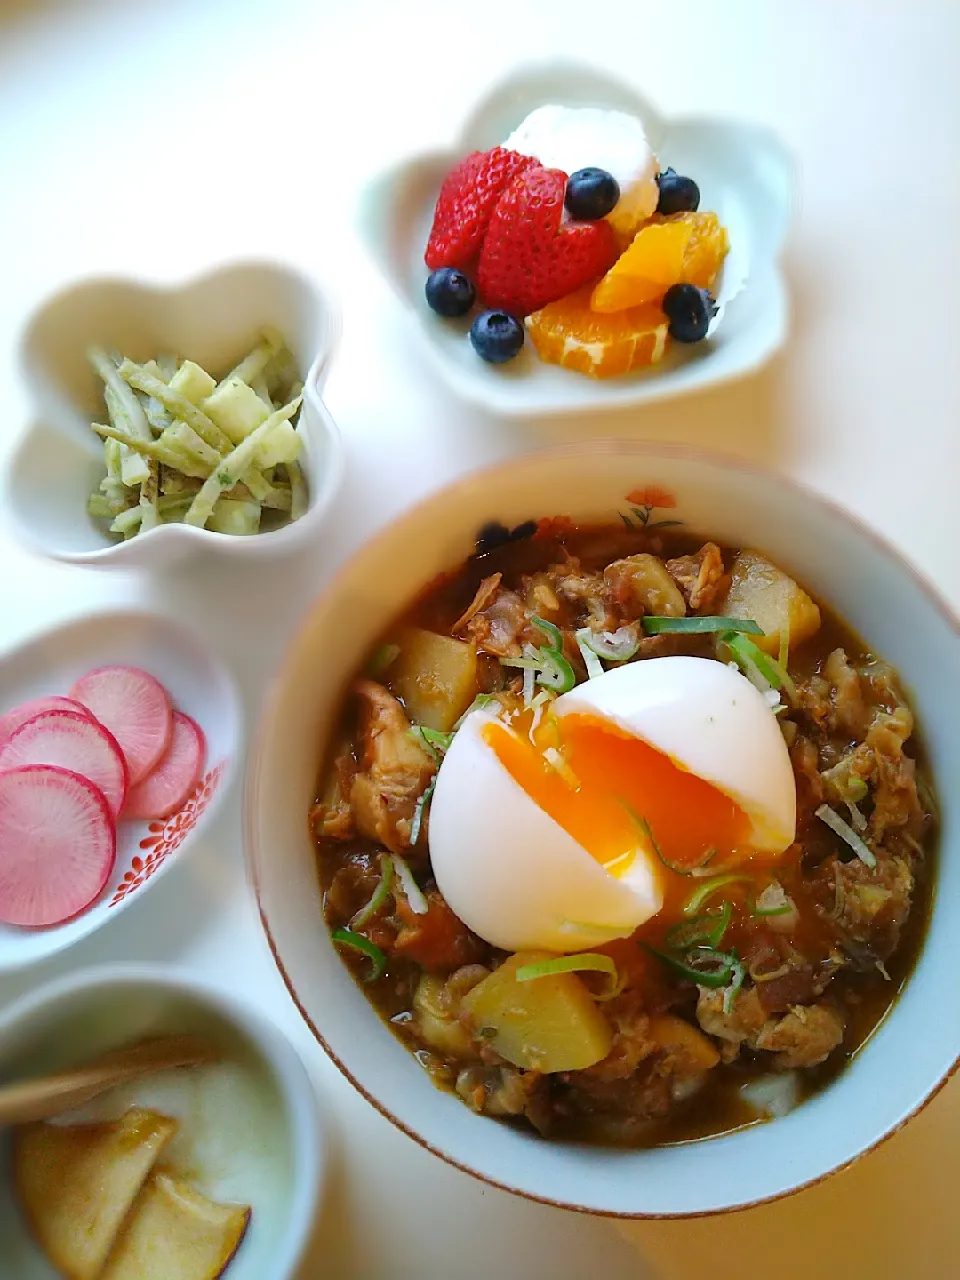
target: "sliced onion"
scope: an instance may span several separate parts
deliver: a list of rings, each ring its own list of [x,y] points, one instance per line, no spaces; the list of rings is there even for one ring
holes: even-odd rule
[[[543,753],[544,759],[565,781],[572,789],[579,789],[580,781],[560,751],[554,747],[548,747]]]
[[[575,637],[586,667],[588,678],[592,679],[604,675],[604,669],[589,639],[593,634],[589,628],[582,628],[575,633]]]
[[[796,1072],[788,1072],[780,1074],[761,1076],[740,1088],[740,1097],[761,1114],[771,1118],[782,1117],[797,1107],[800,1101],[799,1079]]]
[[[876,867],[876,857],[869,847],[851,826],[827,805],[823,803],[815,812],[818,817],[839,836],[868,867],[872,868]]]
[[[394,869],[412,911],[418,915],[428,914],[429,906],[427,900],[417,883],[406,861],[401,857],[394,855],[393,859]]]
[[[535,673],[533,669],[528,667],[523,670],[523,679],[522,686],[524,707],[528,708],[531,707],[533,701],[535,685]]]

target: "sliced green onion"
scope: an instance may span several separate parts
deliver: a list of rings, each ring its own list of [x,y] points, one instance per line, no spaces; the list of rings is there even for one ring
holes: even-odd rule
[[[647,616],[642,619],[644,629],[649,635],[666,634],[704,634],[718,632],[745,633],[756,635],[765,634],[755,620],[718,616],[691,616],[679,617]]]
[[[518,982],[524,982],[558,974],[574,972],[596,972],[606,974],[610,980],[602,998],[610,999],[620,984],[616,965],[611,957],[598,953],[581,953],[562,956],[521,966],[516,970],[515,977]]]
[[[670,861],[663,853],[654,835],[647,819],[638,814],[628,802],[621,800],[620,802],[636,826],[649,843],[655,855],[664,867],[676,874],[684,876],[695,876],[716,854],[716,849],[708,851],[702,861],[694,867],[682,867]]]
[[[415,807],[411,825],[410,840],[411,847],[415,846],[418,842],[427,806],[432,798],[436,787],[436,778],[433,778],[417,801]]]
[[[502,666],[524,670],[540,671],[543,664],[541,657],[534,657],[522,656],[520,657],[500,657],[499,661]]]
[[[833,810],[828,805],[824,804],[815,810],[815,814],[842,839],[867,866],[873,869],[876,865],[876,857],[869,847],[851,826],[847,823]]]
[[[719,946],[732,918],[732,904],[725,900],[717,911],[710,911],[673,925],[668,931],[665,938],[666,945],[670,950],[682,952],[696,945],[707,945],[715,949]]]
[[[577,632],[578,641],[582,634],[586,644],[598,657],[614,662],[625,662],[636,654],[641,644],[636,625],[625,624],[613,632],[593,632],[588,627]]]
[[[787,669],[789,656],[790,642],[790,630],[789,613],[784,624],[781,628],[778,658],[779,665],[785,670]]]
[[[424,915],[428,913],[429,905],[425,896],[419,887],[406,861],[401,857],[394,855],[393,859],[395,871],[411,910],[418,915]]]
[[[439,764],[443,755],[449,748],[453,740],[454,732],[443,732],[421,725],[411,726],[410,733],[433,757],[435,761]]]
[[[499,703],[499,699],[494,694],[488,693],[481,693],[476,696],[473,701],[467,708],[455,723],[453,729],[454,734],[461,727],[466,719],[473,711],[483,709],[495,703]]]
[[[387,968],[387,957],[383,951],[363,935],[355,932],[348,928],[338,928],[332,932],[331,937],[333,942],[341,946],[345,946],[362,954],[370,960],[370,972],[364,981],[369,982],[375,981],[383,976]]]
[[[718,891],[728,885],[740,882],[749,882],[752,878],[746,874],[729,873],[705,880],[693,893],[683,907],[683,914],[688,917],[695,916],[706,902]]]
[[[733,969],[730,980],[725,989],[722,1004],[722,1009],[725,1014],[730,1013],[737,995],[743,986],[746,974],[744,965],[737,957],[733,957]]]
[[[604,669],[596,652],[590,643],[589,637],[593,636],[589,628],[585,627],[576,631],[575,636],[579,649],[585,663],[588,679],[592,679],[604,675]]]
[[[686,980],[707,988],[718,989],[727,986],[735,975],[737,968],[743,968],[736,956],[707,947],[699,947],[689,951],[682,960],[669,953],[647,948],[654,955],[667,967]]]
[[[575,687],[576,679],[573,668],[563,655],[553,650],[548,650],[543,655],[543,665],[536,678],[538,683],[558,693],[566,693]]]
[[[849,803],[857,804],[863,801],[867,797],[869,788],[865,780],[853,774],[849,779],[846,788],[845,800]]]
[[[380,856],[381,873],[379,882],[369,902],[354,915],[350,922],[351,930],[359,929],[371,919],[382,906],[389,894],[393,878],[393,863],[391,858],[385,854]]]
[[[722,635],[721,639],[745,674],[755,683],[757,674],[767,687],[784,689],[792,699],[796,697],[796,687],[788,672],[778,661],[767,654],[745,635],[738,634],[731,630]]]
[[[778,881],[774,881],[763,889],[754,902],[749,904],[750,913],[757,917],[770,917],[788,914],[794,910],[794,906]]]
[[[369,664],[370,674],[377,676],[382,675],[396,660],[400,655],[400,647],[395,644],[381,644],[372,654]]]
[[[535,627],[545,634],[550,641],[552,648],[561,653],[563,646],[563,636],[561,630],[553,623],[541,617],[534,615],[530,620]]]

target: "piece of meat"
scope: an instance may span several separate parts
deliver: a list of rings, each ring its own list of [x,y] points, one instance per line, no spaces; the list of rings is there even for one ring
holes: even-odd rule
[[[706,542],[695,555],[679,557],[666,561],[666,569],[677,584],[690,610],[709,612],[718,598],[725,593],[729,584],[729,576],[725,570],[720,548],[712,542]]]
[[[466,626],[466,634],[476,643],[478,650],[498,657],[515,657],[519,655],[524,641],[530,639],[528,612],[521,597],[514,591],[498,586],[490,600],[472,616]]]
[[[564,563],[550,566],[547,572],[556,595],[562,600],[576,607],[578,614],[578,622],[587,622],[597,630],[614,630],[619,624],[618,616],[611,610],[603,574],[596,571],[584,569],[577,557],[569,556]]]
[[[789,752],[795,778],[797,791],[797,820],[799,830],[824,800],[824,786],[819,767],[819,755],[815,744],[805,735],[798,733]]]
[[[489,1067],[471,1065],[463,1068],[457,1075],[455,1086],[457,1094],[477,1113],[500,1117],[525,1116],[543,1135],[548,1132],[552,1122],[552,1114],[547,1101],[548,1084],[537,1072],[521,1070],[509,1064]]]
[[[845,1020],[839,1009],[827,1001],[810,1005],[796,1005],[782,1017],[768,1022],[757,1036],[753,1048],[775,1054],[774,1063],[777,1068],[785,1070],[812,1067],[824,1061],[842,1042],[845,1029]]]
[[[832,697],[833,708],[829,723],[830,731],[859,740],[863,738],[876,710],[866,702],[859,673],[849,662],[843,648],[837,648],[830,653],[823,665],[822,674],[833,690]]]
[[[358,766],[349,746],[338,754],[332,766],[323,794],[311,811],[310,818],[312,828],[317,838],[344,841],[353,839],[356,834],[354,816],[350,801],[350,794]]]
[[[527,609],[533,614],[551,621],[555,619],[561,607],[549,574],[544,573],[523,576],[521,583],[521,592]]]
[[[561,1074],[560,1081],[564,1087],[561,1104],[568,1113],[616,1117],[618,1125],[623,1123],[625,1132],[668,1114],[673,1104],[670,1079],[656,1070],[654,1062],[640,1065],[632,1075],[620,1078],[604,1079],[585,1070]]]
[[[409,851],[411,828],[416,803],[436,771],[436,761],[412,735],[410,723],[399,701],[381,685],[371,680],[364,679],[357,682],[354,691],[359,704],[360,770],[352,780],[350,802],[357,828],[361,833],[395,853],[403,854]]]
[[[840,946],[857,968],[866,970],[889,958],[898,946],[902,929],[910,910],[915,878],[908,860],[877,849],[875,853],[877,865],[872,869],[857,857],[843,862],[838,855],[833,854],[817,867],[810,879],[818,913],[831,927]]]
[[[721,1053],[725,1061],[734,1061],[742,1047],[776,1054],[775,1065],[784,1069],[814,1065],[824,1060],[842,1041],[844,1030],[844,1018],[837,1008],[825,1001],[807,1005],[797,1004],[780,1016],[767,1016],[756,986],[740,991],[728,1013],[723,1011],[723,991],[701,989],[697,1007],[697,1018],[704,1031],[722,1041]]]
[[[352,850],[344,855],[330,884],[324,893],[323,904],[325,917],[335,925],[348,924],[355,914],[368,904],[381,880],[382,870],[380,854],[365,850]],[[389,949],[395,935],[395,926],[390,915],[392,903],[389,897],[381,910],[363,926],[362,932],[372,942],[383,949]]]
[[[482,580],[471,603],[450,629],[450,634],[455,637],[478,613],[492,602],[496,595],[502,580],[502,573],[498,572]]]
[[[396,914],[401,926],[392,947],[393,953],[416,963],[429,972],[450,971],[487,960],[490,953],[489,947],[459,920],[436,889],[431,889],[425,894],[429,909],[423,914],[414,913],[404,895],[398,893]]]
[[[635,1000],[624,1005],[619,998],[603,1007],[614,1028],[613,1044],[607,1056],[592,1066],[584,1069],[583,1074],[588,1074],[600,1080],[617,1080],[632,1076],[640,1062],[656,1051],[657,1045],[649,1036],[650,1019],[642,1009],[635,1007]]]

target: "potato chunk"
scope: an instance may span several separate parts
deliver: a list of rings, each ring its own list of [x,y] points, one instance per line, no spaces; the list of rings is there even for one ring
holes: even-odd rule
[[[752,637],[759,647],[775,657],[780,649],[781,633],[786,624],[789,628],[789,643],[792,648],[814,635],[820,627],[820,612],[818,606],[794,580],[757,552],[745,549],[737,555],[732,565],[731,584],[725,600],[716,610],[722,615],[755,620],[764,631],[764,636]]]
[[[477,652],[474,644],[411,626],[395,637],[401,652],[389,669],[389,680],[394,691],[403,701],[411,721],[439,731],[448,732],[477,695]]]
[[[423,1039],[439,1053],[456,1058],[470,1058],[473,1054],[473,1049],[468,1035],[455,1016],[451,1017],[443,999],[445,984],[443,977],[424,973],[419,982],[412,1002]]]
[[[551,975],[526,982],[517,982],[514,975],[521,966],[550,958],[546,952],[522,952],[513,956],[464,996],[462,1007],[472,1022],[475,1036],[483,1037],[500,1056],[519,1067],[545,1073],[578,1070],[592,1065],[608,1055],[612,1042],[612,1028],[592,999],[584,983],[573,973]]]

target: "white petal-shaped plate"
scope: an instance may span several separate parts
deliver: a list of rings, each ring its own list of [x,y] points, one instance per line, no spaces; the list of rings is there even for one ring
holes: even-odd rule
[[[493,90],[470,114],[455,144],[447,152],[413,156],[378,177],[364,192],[360,210],[361,231],[367,246],[394,291],[412,312],[424,346],[440,374],[461,397],[494,411],[511,416],[532,416],[619,408],[682,394],[737,377],[763,364],[784,341],[787,330],[787,300],[777,259],[793,207],[795,185],[792,159],[777,138],[763,127],[706,118],[667,120],[633,90],[598,71],[575,64],[552,62],[521,69]],[[729,233],[730,250],[723,270],[718,297],[720,310],[707,341],[684,349],[677,343],[662,363],[648,370],[600,382],[540,361],[529,340],[518,358],[504,366],[487,365],[475,355],[467,337],[470,316],[460,321],[441,320],[427,308],[422,290],[428,273],[423,260],[437,192],[445,174],[464,153],[500,144],[530,111],[545,103],[616,108],[640,117],[662,164],[695,177],[701,189],[701,209],[716,211]]]
[[[16,445],[0,483],[0,504],[17,538],[32,549],[56,559],[100,567],[155,568],[205,549],[248,556],[292,549],[309,541],[330,505],[341,481],[343,462],[340,434],[323,402],[321,388],[339,339],[341,323],[338,306],[306,277],[288,267],[268,262],[233,263],[173,287],[135,280],[99,279],[77,283],[47,300],[28,322],[21,345],[21,366],[35,405],[33,421]],[[251,347],[266,324],[283,332],[304,374],[304,400],[298,425],[303,441],[301,463],[309,490],[309,509],[298,521],[249,537],[232,536],[179,524],[164,525],[124,542],[113,541],[87,514],[87,498],[103,476],[103,448],[88,424],[104,414],[102,390],[84,355],[89,345],[99,345],[143,361],[164,352],[177,352],[215,371],[228,368]]]

